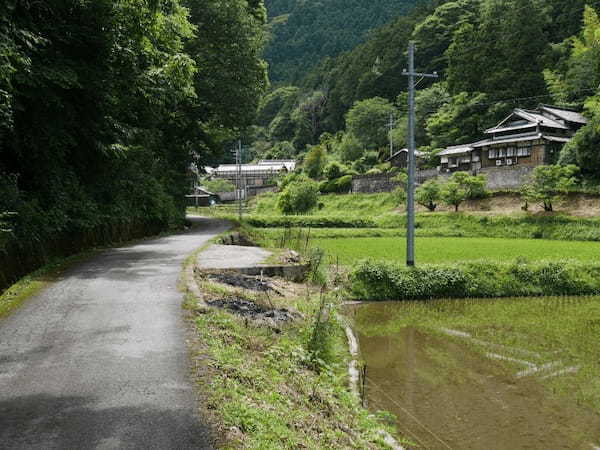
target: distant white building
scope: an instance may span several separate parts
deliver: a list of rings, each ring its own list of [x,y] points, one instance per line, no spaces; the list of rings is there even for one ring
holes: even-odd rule
[[[273,178],[279,175],[295,171],[296,167],[296,160],[262,160],[255,164],[243,164],[240,166],[243,184],[248,187],[268,185]],[[205,172],[212,178],[226,179],[236,184],[238,176],[238,166],[235,164],[223,164],[215,168],[209,167],[204,168]]]

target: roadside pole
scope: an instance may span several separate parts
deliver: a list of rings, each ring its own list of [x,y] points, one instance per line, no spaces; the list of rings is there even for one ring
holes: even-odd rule
[[[394,153],[393,148],[393,139],[392,135],[394,127],[394,120],[393,115],[394,114],[390,113],[389,122],[389,138],[390,154],[390,158],[392,157]]]
[[[238,215],[241,223],[243,212],[243,205],[242,207],[243,198],[242,161],[242,147],[241,140],[238,140],[238,145],[236,151],[236,157],[238,180],[237,186],[238,202]]]
[[[403,71],[403,75],[408,76],[409,111],[408,124],[408,174],[407,197],[407,266],[415,266],[415,186],[416,164],[416,158],[415,154],[416,150],[415,127],[416,118],[415,113],[415,92],[416,86],[415,79],[416,75],[422,78],[438,78],[437,73],[429,74],[419,73],[415,72],[414,62],[415,50],[415,42],[410,40],[408,50],[409,69]]]

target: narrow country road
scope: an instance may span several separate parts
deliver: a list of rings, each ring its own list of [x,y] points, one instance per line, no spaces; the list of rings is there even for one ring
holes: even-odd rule
[[[56,283],[24,304],[19,310],[0,322],[0,449],[199,449],[210,448],[209,429],[201,423],[192,386],[181,307],[182,295],[176,287],[183,261],[187,255],[226,228],[221,222],[195,218],[198,227],[185,233],[143,242],[136,245],[106,251],[68,270]]]

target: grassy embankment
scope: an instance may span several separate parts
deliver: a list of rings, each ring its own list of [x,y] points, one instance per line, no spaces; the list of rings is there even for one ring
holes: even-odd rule
[[[343,330],[335,324],[334,314],[328,315],[327,328],[316,333],[316,316],[321,304],[318,295],[303,295],[304,288],[283,296],[258,294],[200,279],[200,287],[206,300],[243,298],[268,308],[293,308],[302,314],[302,320],[278,329],[257,325],[252,321],[222,309],[199,307],[196,299],[188,296],[186,305],[192,316],[201,346],[200,353],[208,355],[206,371],[208,376],[200,377],[201,390],[206,393],[205,405],[215,422],[220,425],[219,435],[224,436],[221,448],[281,449],[312,448],[334,449],[343,448],[372,449],[387,448],[378,432],[382,427],[382,421],[362,408],[348,388],[347,364],[349,356]]]
[[[600,332],[600,297],[585,297],[508,298],[497,300],[440,300],[424,302],[388,303],[372,309],[366,309],[356,317],[361,332],[374,336],[390,335],[408,327],[415,327],[439,334],[446,339],[451,339],[440,329],[454,329],[472,335],[469,341],[477,351],[487,354],[491,347],[482,345],[481,341],[507,346],[502,351],[508,351],[512,348],[526,350],[540,371],[534,371],[528,376],[535,376],[546,386],[569,399],[569,405],[574,400],[600,414],[600,361],[598,357],[597,339]],[[523,365],[514,365],[515,372],[523,370]],[[512,357],[523,359],[522,351]],[[465,341],[461,336],[452,338]]]
[[[29,298],[39,292],[59,277],[62,272],[72,265],[89,257],[95,251],[89,251],[66,258],[53,261],[32,273],[24,277],[4,291],[0,296],[0,318],[5,317],[20,306]]]

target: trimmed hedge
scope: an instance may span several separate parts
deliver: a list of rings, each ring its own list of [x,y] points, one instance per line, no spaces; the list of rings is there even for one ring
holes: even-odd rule
[[[487,261],[456,263],[451,265],[424,265],[414,268],[409,268],[403,265],[382,261],[365,260],[355,264],[349,275],[350,291],[354,299],[379,301],[396,300],[421,300],[441,298],[486,298],[555,295],[600,295],[600,263],[584,263],[570,260],[532,263],[517,261],[513,263],[502,263]]]
[[[265,216],[251,215],[244,218],[245,223],[255,227],[266,228],[297,227],[322,228],[372,228],[377,227],[375,220],[368,218],[363,218],[336,216],[301,215],[293,216]]]

